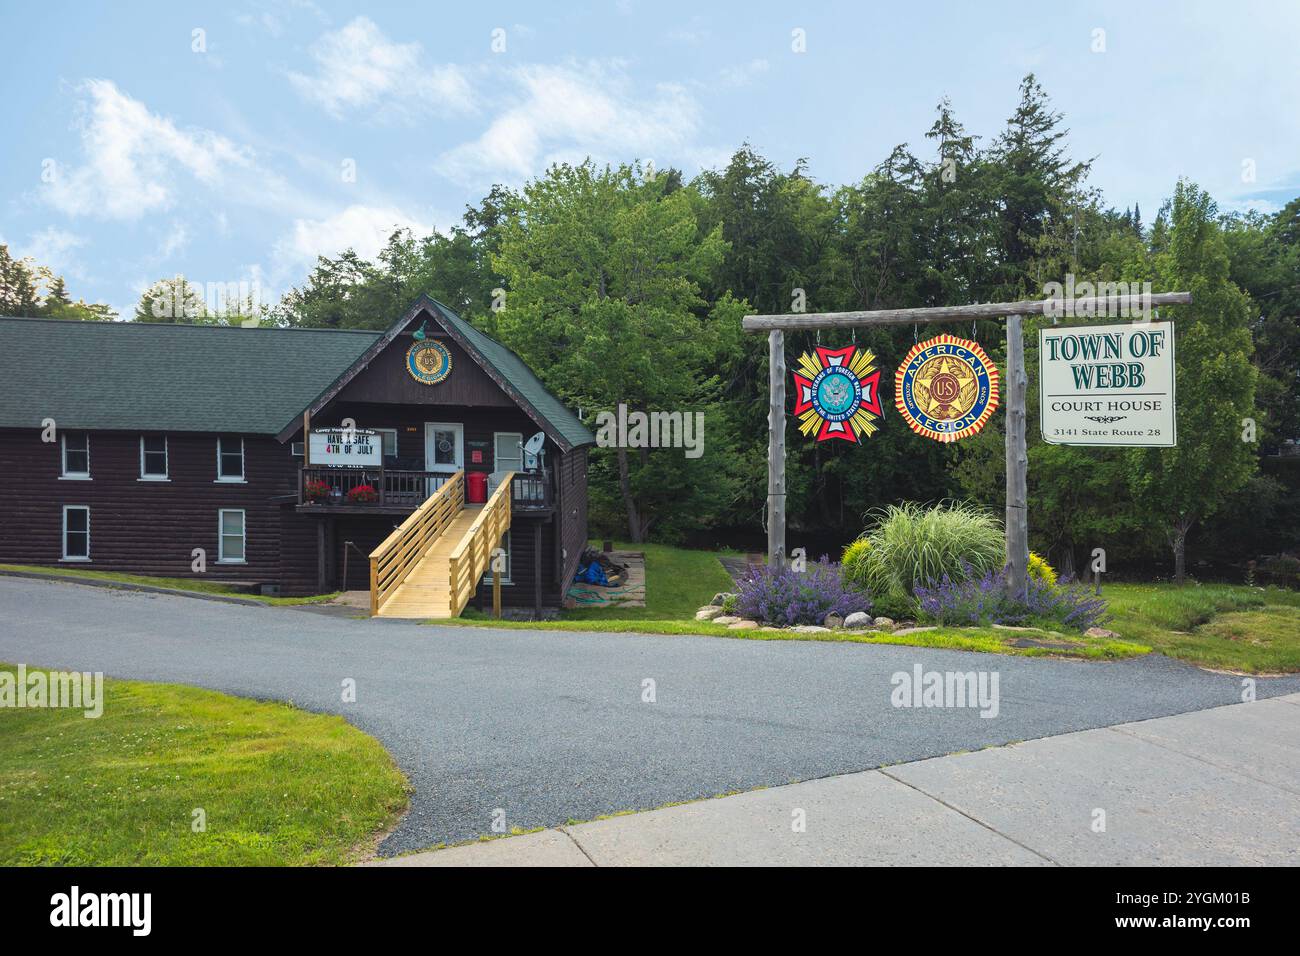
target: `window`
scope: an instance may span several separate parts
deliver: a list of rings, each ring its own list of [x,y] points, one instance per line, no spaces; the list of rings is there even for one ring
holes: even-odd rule
[[[244,449],[242,436],[220,436],[217,440],[217,481],[240,482],[245,481],[244,472]]]
[[[518,472],[523,471],[522,433],[499,433],[494,433],[494,471],[501,472],[513,471]]]
[[[219,514],[219,563],[244,563],[246,538],[245,529],[245,511],[238,509],[220,509]]]
[[[166,436],[141,436],[141,480],[168,480],[168,445]]]
[[[292,457],[304,457],[304,442],[300,441],[290,443],[290,453]]]
[[[90,479],[89,462],[88,433],[82,432],[64,432],[61,437],[62,447],[62,470],[61,477],[72,479]]]
[[[397,448],[397,429],[393,428],[381,428],[375,430],[381,438],[382,454],[385,457],[396,457],[398,453]]]
[[[511,532],[507,529],[500,546],[505,552],[505,564],[502,574],[501,582],[503,586],[512,584],[512,557]],[[493,581],[492,567],[490,561],[483,577],[483,584],[490,587]]]
[[[62,559],[66,561],[90,561],[89,536],[90,510],[85,506],[64,506],[63,511],[63,540]]]

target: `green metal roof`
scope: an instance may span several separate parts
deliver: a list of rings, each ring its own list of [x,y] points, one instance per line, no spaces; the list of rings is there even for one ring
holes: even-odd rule
[[[43,419],[53,418],[59,428],[258,433],[276,433],[358,358],[379,335],[371,332],[115,322],[96,322],[0,317],[0,427],[39,427]]]
[[[63,429],[280,433],[345,375],[385,334],[379,332],[116,322],[96,322],[0,317],[0,427],[34,428],[50,417]],[[516,393],[511,397],[526,404],[572,447],[593,444],[594,436],[570,410],[547,389],[519,357],[434,299],[423,295],[398,324],[408,324],[413,313],[423,308],[448,325]]]
[[[482,360],[492,365],[540,415],[574,447],[596,443],[594,435],[566,405],[545,387],[527,364],[508,348],[474,327],[449,308],[436,300],[429,299],[444,319],[456,328],[478,353]]]

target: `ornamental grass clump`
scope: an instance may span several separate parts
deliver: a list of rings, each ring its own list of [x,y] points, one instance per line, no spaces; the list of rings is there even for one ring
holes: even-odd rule
[[[923,615],[939,624],[1061,627],[1083,631],[1105,620],[1107,605],[1104,600],[1091,594],[1084,585],[1064,579],[1058,583],[1031,577],[1027,581],[1027,590],[1023,596],[1013,597],[1007,593],[1007,574],[1004,569],[990,570],[976,576],[971,569],[965,569],[964,577],[958,581],[946,576],[928,586],[917,586],[914,590]]]
[[[744,572],[738,583],[737,612],[746,618],[780,626],[799,625],[821,625],[828,613],[845,616],[853,612],[870,610],[872,603],[868,594],[842,580],[839,566],[831,563],[826,555],[800,573],[787,566],[773,568],[765,565],[751,567]]]
[[[951,500],[928,507],[908,502],[871,513],[872,523],[865,533],[845,551],[843,569],[847,582],[874,595],[877,605],[901,614],[915,611],[914,587],[945,579],[960,581],[973,574],[977,577],[1002,565],[1005,559],[1004,531],[996,517],[975,506]]]

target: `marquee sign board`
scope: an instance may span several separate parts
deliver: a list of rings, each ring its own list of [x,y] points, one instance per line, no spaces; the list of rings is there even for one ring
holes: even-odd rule
[[[374,429],[317,429],[310,434],[309,459],[313,466],[342,466],[347,467],[380,466],[382,462],[382,443]]]
[[[1046,443],[1063,445],[1173,447],[1176,443],[1174,322],[1144,322],[1135,324],[1080,327],[1052,326],[1039,330],[1040,369],[1039,374],[1042,437]]]

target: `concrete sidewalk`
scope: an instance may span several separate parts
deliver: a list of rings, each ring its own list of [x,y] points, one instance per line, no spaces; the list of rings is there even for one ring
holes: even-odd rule
[[[828,865],[1300,865],[1300,694],[1296,694],[898,765],[380,861],[374,865],[403,866]]]

